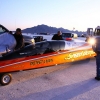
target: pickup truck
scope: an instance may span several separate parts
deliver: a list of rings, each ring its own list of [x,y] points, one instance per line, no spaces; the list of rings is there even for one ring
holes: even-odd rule
[[[25,45],[31,44],[35,44],[35,42],[34,38],[33,38],[29,36],[21,34],[23,35]],[[8,32],[12,34],[13,34],[13,32],[8,30],[7,28],[2,25],[0,25],[0,35],[4,33]]]

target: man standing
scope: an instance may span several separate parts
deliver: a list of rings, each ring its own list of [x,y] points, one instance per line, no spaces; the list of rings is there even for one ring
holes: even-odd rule
[[[15,49],[16,50],[18,50],[24,46],[24,41],[21,30],[20,28],[17,28],[15,33],[14,36],[16,40],[16,44],[17,42]]]
[[[61,31],[58,31],[56,35],[55,33],[54,36],[53,35],[52,40],[63,40]]]
[[[95,39],[95,44],[92,46],[93,50],[96,54],[96,75],[95,79],[98,80],[100,80],[100,36],[97,36]]]

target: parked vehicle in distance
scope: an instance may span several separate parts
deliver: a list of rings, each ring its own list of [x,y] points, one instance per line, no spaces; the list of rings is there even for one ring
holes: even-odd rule
[[[30,37],[32,36],[23,35],[25,45],[34,44],[35,44],[35,42],[34,38]]]
[[[42,32],[44,33],[38,33],[41,35],[50,35],[50,33]]]
[[[34,34],[36,35],[32,34],[30,35],[34,38],[35,42],[45,41],[49,40],[47,41],[51,41],[53,35],[46,35]]]
[[[31,33],[28,34],[27,33],[22,33],[23,36],[24,36],[25,40],[29,40],[29,38],[28,37],[30,37],[30,39],[34,39],[35,44],[36,42],[46,41],[47,39],[44,39],[44,37],[45,35],[39,35],[39,34],[35,34],[35,35]],[[27,41],[24,41],[27,42]],[[46,35],[46,36],[48,36]],[[33,41],[33,40],[32,40]]]
[[[78,37],[76,33],[72,33],[66,32],[67,33],[62,33],[62,38],[65,40],[69,41],[73,39],[73,38],[77,38]]]
[[[39,42],[43,41],[43,36],[41,36],[35,35],[37,36],[33,36],[33,37],[35,41],[35,42]]]

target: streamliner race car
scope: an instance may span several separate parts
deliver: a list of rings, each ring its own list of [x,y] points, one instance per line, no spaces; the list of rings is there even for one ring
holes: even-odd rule
[[[16,51],[11,51],[4,54],[0,57],[0,84],[2,85],[6,85],[10,83],[12,79],[12,77],[10,73],[12,72],[32,69],[45,67],[54,65],[64,63],[71,62],[88,58],[95,56],[95,54],[92,50],[91,45],[83,41],[81,42],[73,40],[71,41],[58,40],[54,40],[52,41],[47,41],[39,42],[34,45],[28,45],[21,49]]]
[[[45,41],[33,43],[29,45],[27,45],[19,50],[15,51],[13,51],[14,46],[15,48],[16,42],[14,38],[8,29],[7,30],[4,26],[0,25],[0,34],[3,34],[1,35],[0,36],[0,84],[2,85],[6,85],[10,83],[12,79],[12,77],[10,73],[18,71],[22,71],[32,69],[46,67],[55,65],[63,63],[71,62],[81,60],[88,58],[94,57],[96,54],[93,52],[92,47],[89,43],[81,40],[75,39],[71,39],[70,41],[62,40],[57,40]]]

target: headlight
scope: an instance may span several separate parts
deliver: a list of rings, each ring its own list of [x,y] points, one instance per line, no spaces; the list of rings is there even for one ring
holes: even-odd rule
[[[34,43],[34,39],[31,39],[31,42]]]
[[[94,38],[90,38],[88,42],[89,42],[89,44],[93,45],[97,42],[96,41]]]

